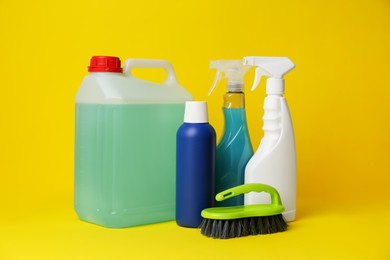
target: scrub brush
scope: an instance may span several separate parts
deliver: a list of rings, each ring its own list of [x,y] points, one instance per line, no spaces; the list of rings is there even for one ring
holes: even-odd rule
[[[201,213],[202,217],[204,218],[200,226],[202,234],[209,237],[224,239],[238,237],[261,234],[267,234],[285,231],[287,228],[287,224],[282,215],[284,208],[281,202],[280,196],[277,190],[271,186],[257,183],[251,183],[234,187],[221,192],[216,195],[216,200],[220,201],[243,194],[250,192],[265,192],[270,194],[271,198],[271,204],[257,204],[241,206],[227,207],[217,207],[204,209]]]

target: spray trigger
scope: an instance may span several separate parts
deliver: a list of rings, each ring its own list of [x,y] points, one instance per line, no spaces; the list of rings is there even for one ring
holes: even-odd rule
[[[222,75],[221,71],[217,70],[214,80],[208,94],[209,97],[215,88],[219,83],[221,79],[221,73]]]
[[[208,94],[209,96],[220,82],[222,78],[227,78],[227,91],[243,91],[244,83],[243,78],[245,74],[246,74],[250,67],[242,64],[242,60],[216,60],[210,62],[210,69],[216,69],[216,74],[212,85]]]
[[[265,76],[270,76],[269,73],[268,73],[260,67],[257,67],[255,70],[255,78],[251,89],[252,91],[256,89],[256,88],[260,82],[262,77]]]
[[[267,76],[268,78],[266,86],[266,92],[276,94],[284,94],[284,81],[283,76],[295,67],[295,65],[289,58],[285,57],[272,57],[252,56],[248,56],[243,58],[243,64],[252,66],[256,66],[255,75],[255,79],[252,88],[253,91],[259,83],[262,76]]]

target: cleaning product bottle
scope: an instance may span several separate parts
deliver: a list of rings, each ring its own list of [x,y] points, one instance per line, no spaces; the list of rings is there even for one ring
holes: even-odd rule
[[[295,67],[294,63],[286,57],[244,57],[243,64],[256,66],[255,78],[252,89],[253,90],[257,87],[262,76],[268,76],[266,87],[267,96],[264,101],[264,106],[263,127],[264,135],[256,152],[247,165],[245,171],[245,183],[262,183],[270,185],[276,188],[280,194],[285,210],[283,214],[287,222],[295,220],[296,206],[296,156],[294,134],[292,122],[287,102],[284,96],[284,81],[283,76]],[[270,199],[264,194],[258,194],[250,193],[245,195],[245,204],[266,204],[270,203]]]
[[[176,221],[179,226],[198,228],[202,220],[201,213],[203,209],[214,206],[214,188],[215,166],[215,156],[216,136],[213,127],[208,123],[207,102],[194,102],[186,102],[185,109],[184,124],[177,130],[176,173]]]
[[[216,167],[215,192],[218,193],[233,187],[244,184],[244,175],[245,167],[248,161],[253,156],[253,151],[248,131],[246,119],[245,104],[244,85],[243,78],[250,67],[242,65],[242,60],[218,60],[210,62],[210,68],[217,70],[216,77],[210,90],[209,95],[219,83],[222,77],[227,77],[227,91],[224,97],[223,112],[225,124],[224,130],[221,138],[217,146],[216,155]],[[216,202],[216,206],[236,206],[244,204],[244,196],[242,195],[230,199]]]
[[[123,74],[120,59],[116,57],[93,56],[88,70],[90,74],[85,77],[76,95],[75,136],[75,164],[74,189],[75,209],[80,219],[107,227],[118,228],[171,220],[175,219],[175,168],[176,132],[183,120],[185,101],[192,100],[192,96],[177,82],[172,65],[165,60],[131,59],[126,60]],[[167,74],[165,82],[159,84],[139,79],[131,74],[132,68],[164,68]]]

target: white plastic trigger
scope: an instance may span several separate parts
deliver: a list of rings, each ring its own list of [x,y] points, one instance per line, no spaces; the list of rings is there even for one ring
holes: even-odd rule
[[[255,76],[253,84],[251,89],[252,91],[255,90],[258,85],[259,84],[262,77],[263,76],[268,76],[262,68],[258,67],[255,70]]]

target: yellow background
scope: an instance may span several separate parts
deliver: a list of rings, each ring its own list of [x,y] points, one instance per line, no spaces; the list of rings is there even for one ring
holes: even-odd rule
[[[90,0],[84,1],[18,1],[0,0],[0,76],[1,168],[0,207],[0,259],[230,259],[390,259],[390,204],[389,200],[390,168],[390,100],[390,2],[386,0],[358,1],[349,0],[309,1],[203,1],[157,1]],[[207,67],[212,59],[239,59],[246,55],[289,56],[296,64],[296,68],[286,76],[286,96],[291,110],[296,136],[298,163],[298,219],[291,224],[288,232],[223,241],[204,238],[198,230],[178,228],[174,222],[117,230],[109,230],[79,221],[73,209],[73,178],[74,98],[92,55],[116,55],[124,59],[130,57],[167,59],[174,65],[179,82],[194,94],[195,99],[209,101],[210,120],[220,137],[224,125],[221,110],[223,87],[206,97],[215,73]],[[254,92],[249,91],[253,76],[253,69],[246,78],[247,90],[247,116],[254,149],[262,138],[261,121],[265,82]],[[161,81],[160,71],[149,74],[142,71],[139,76]]]

